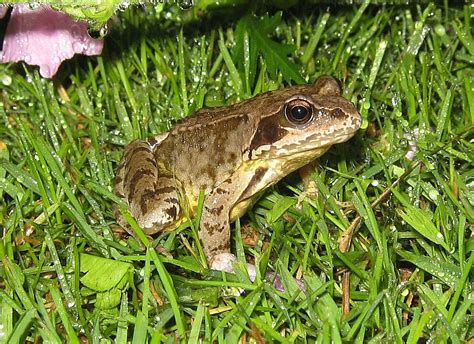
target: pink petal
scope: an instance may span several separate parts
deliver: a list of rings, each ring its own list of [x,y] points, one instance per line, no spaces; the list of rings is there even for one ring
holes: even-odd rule
[[[39,65],[41,76],[50,78],[55,74],[62,61],[71,58],[74,54],[97,55],[102,52],[103,40],[91,38],[88,33],[86,23],[72,20],[67,14],[55,11],[48,7],[41,7],[33,10],[27,5],[16,5],[13,10],[7,28],[3,45],[3,57],[0,51],[0,61],[4,63],[23,61],[31,65]]]

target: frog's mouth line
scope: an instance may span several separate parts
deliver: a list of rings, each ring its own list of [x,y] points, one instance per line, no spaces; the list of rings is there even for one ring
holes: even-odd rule
[[[357,130],[351,130],[337,135],[336,139],[333,135],[331,139],[320,140],[321,135],[319,134],[310,136],[303,141],[282,146],[279,147],[275,146],[271,146],[269,150],[265,151],[272,157],[286,157],[301,153],[302,154],[312,152],[310,151],[328,150],[331,146],[345,142],[352,138]],[[305,148],[300,147],[304,146],[306,142],[317,141],[324,141],[321,145]],[[272,153],[278,153],[274,155]]]
[[[248,160],[269,159],[277,159],[286,158],[291,159],[291,156],[308,154],[311,152],[315,152],[315,157],[324,154],[332,145],[342,143],[353,137],[359,128],[358,125],[356,130],[354,127],[348,126],[342,128],[334,129],[329,133],[315,133],[299,140],[295,140],[290,143],[283,144],[284,139],[278,141],[271,144],[262,145],[257,148],[249,150],[249,156]],[[296,131],[284,136],[290,135],[294,137],[298,135]]]

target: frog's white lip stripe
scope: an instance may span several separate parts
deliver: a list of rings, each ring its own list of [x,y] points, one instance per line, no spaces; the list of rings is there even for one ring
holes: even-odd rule
[[[353,137],[355,130],[344,130],[344,132],[336,136],[332,136],[325,140],[321,140],[319,136],[314,138],[315,141],[319,141],[319,145],[302,149],[301,146],[308,142],[308,138],[290,144],[279,146],[275,144],[271,145],[267,145],[261,146],[257,149],[252,152],[252,160],[256,160],[261,158],[265,158],[264,154],[268,154],[269,158],[281,157],[285,157],[292,156],[298,150],[298,154],[312,151],[321,149],[325,147],[331,146],[335,144],[341,143],[346,141]]]

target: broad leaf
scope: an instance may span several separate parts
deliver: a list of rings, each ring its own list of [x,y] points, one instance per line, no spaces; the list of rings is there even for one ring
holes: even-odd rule
[[[249,41],[249,81],[252,86],[256,73],[257,59],[261,53],[267,66],[268,72],[275,79],[280,71],[286,81],[294,81],[297,83],[306,83],[301,75],[296,64],[289,60],[288,56],[294,53],[295,49],[293,45],[284,44],[274,41],[268,36],[275,31],[278,25],[280,25],[282,13],[279,12],[273,16],[257,20],[254,16],[248,15],[242,18],[238,23],[235,34],[236,40],[236,46],[234,50],[234,56],[239,66],[239,70],[243,71],[245,60],[244,48],[245,32],[247,32]]]

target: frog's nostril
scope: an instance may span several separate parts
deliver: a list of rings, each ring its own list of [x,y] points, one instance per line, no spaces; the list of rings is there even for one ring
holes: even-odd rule
[[[331,111],[331,115],[336,118],[340,118],[348,116],[347,115],[347,114],[339,108],[337,108]]]

